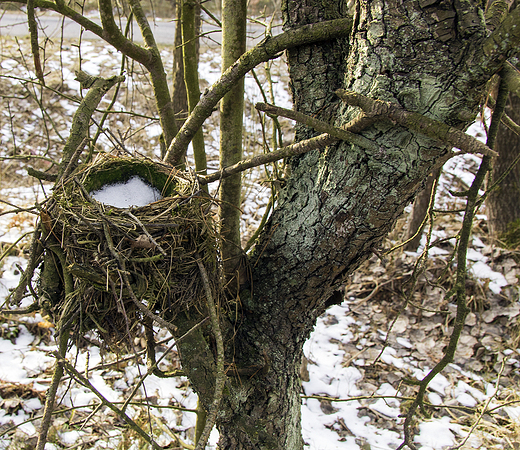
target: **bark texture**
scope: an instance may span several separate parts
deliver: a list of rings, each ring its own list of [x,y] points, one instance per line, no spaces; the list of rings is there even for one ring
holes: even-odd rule
[[[330,305],[343,300],[337,292],[344,279],[377,249],[397,218],[412,200],[428,175],[442,165],[450,153],[448,149],[421,135],[387,122],[377,122],[361,134],[376,144],[371,150],[343,142],[290,159],[291,174],[279,198],[277,206],[249,260],[250,285],[241,291],[238,306],[227,316],[231,329],[227,345],[228,381],[223,408],[219,417],[220,449],[302,449],[300,419],[300,366],[303,346],[318,316]],[[287,52],[295,109],[340,127],[358,115],[358,109],[343,105],[334,93],[336,89],[348,89],[370,97],[398,103],[403,107],[462,129],[474,119],[485,82],[500,65],[490,60],[482,61],[481,45],[487,33],[479,3],[467,0],[451,2],[366,0],[357,4],[351,37],[295,48]],[[285,0],[282,5],[285,30],[311,23],[344,17],[348,14],[347,3],[341,0]],[[296,135],[298,140],[311,137],[316,132],[299,125]]]
[[[490,230],[494,238],[498,238],[506,232],[508,225],[516,220],[520,219],[520,166],[518,163],[508,174],[495,192],[490,195],[487,202]],[[502,124],[497,137],[495,148],[498,152],[500,156],[495,160],[492,175],[493,180],[499,179],[508,169],[520,152],[520,138],[508,128]],[[520,98],[511,95],[506,112],[517,124],[520,120]]]

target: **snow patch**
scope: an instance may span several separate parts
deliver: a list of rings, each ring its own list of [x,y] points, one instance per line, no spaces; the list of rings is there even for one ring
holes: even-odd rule
[[[120,208],[124,208],[145,206],[160,199],[161,195],[159,191],[147,183],[137,176],[133,176],[126,183],[118,183],[105,185],[99,190],[91,192],[91,196],[99,202]]]

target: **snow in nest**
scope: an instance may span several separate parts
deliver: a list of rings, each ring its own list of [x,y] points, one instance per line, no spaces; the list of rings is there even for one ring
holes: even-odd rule
[[[128,181],[121,183],[107,184],[100,189],[91,193],[93,198],[102,203],[120,208],[138,207],[145,206],[162,198],[161,193],[155,188],[137,176],[133,176]]]

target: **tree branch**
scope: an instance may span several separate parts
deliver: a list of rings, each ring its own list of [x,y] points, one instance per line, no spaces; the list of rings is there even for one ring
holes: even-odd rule
[[[485,39],[482,45],[481,54],[477,56],[474,60],[484,62],[482,69],[495,72],[494,68],[504,63],[507,59],[511,50],[518,48],[520,41],[520,6],[518,6],[504,18],[504,20],[500,23],[489,37]]]
[[[69,18],[77,23],[87,30],[91,32],[107,42],[126,55],[146,66],[150,58],[150,52],[146,49],[126,38],[120,31],[112,28],[106,29],[92,21],[68,6],[62,1],[55,2],[47,0],[34,0],[34,6],[38,8],[51,10],[59,13]],[[27,5],[27,0],[14,0],[15,3]],[[6,2],[5,0],[0,0],[0,4]],[[106,0],[101,0],[101,3],[105,4]],[[110,23],[109,27],[113,26]]]
[[[269,112],[289,118],[305,124],[316,129],[318,131],[330,131],[330,133],[326,132],[318,136],[289,145],[276,151],[256,156],[239,162],[206,176],[199,177],[199,181],[201,185],[217,181],[248,169],[282,159],[306,153],[310,151],[326,147],[340,140],[344,140],[373,151],[377,151],[377,147],[370,140],[340,128],[334,127],[324,122],[298,112],[262,103],[258,103],[256,106],[258,110]]]
[[[168,146],[178,131],[178,130],[166,74],[163,62],[152,31],[142,7],[140,0],[128,0],[139,27],[146,46],[149,53],[149,60],[147,64],[143,63],[149,72],[152,80],[154,95],[160,118],[161,125],[165,140]]]
[[[489,4],[485,13],[486,25],[489,31],[494,31],[506,16],[509,10],[510,2],[506,0],[494,0]]]
[[[203,177],[199,177],[199,183],[202,185],[217,181],[221,179],[246,170],[250,168],[269,163],[285,158],[305,153],[314,150],[325,147],[338,141],[338,139],[325,133],[315,137],[287,146],[273,152],[256,156],[248,159],[243,160],[238,163]]]
[[[148,49],[158,49],[155,38],[145,14],[142,8],[141,4],[139,0],[129,0],[129,3],[142,35],[144,43]]]
[[[520,97],[520,73],[510,62],[506,61],[502,69],[500,74],[502,79],[506,82],[507,88],[511,93],[516,95],[516,96]]]
[[[479,193],[488,172],[491,168],[492,157],[486,154],[482,159],[479,169],[468,192],[467,201],[457,251],[457,268],[455,285],[451,293],[455,295],[457,307],[452,333],[442,358],[426,376],[418,383],[419,389],[417,396],[406,415],[404,426],[405,441],[397,448],[402,449],[406,445],[414,450],[411,428],[412,420],[416,410],[424,407],[423,401],[426,390],[431,380],[453,361],[458,342],[464,327],[466,317],[469,311],[467,303],[466,285],[467,271],[467,253],[473,222],[478,206]],[[497,106],[493,115],[487,142],[489,147],[494,147],[495,139],[507,99],[508,92],[505,88],[506,84],[501,80],[497,102]]]
[[[356,106],[361,108],[368,117],[378,117],[381,119],[388,119],[401,125],[411,130],[422,134],[432,139],[452,146],[458,148],[467,153],[478,153],[489,156],[498,156],[498,154],[480,141],[462,131],[449,126],[439,121],[429,118],[418,113],[410,112],[405,110],[396,104],[379,100],[375,100],[360,94],[350,91],[340,89],[335,92],[344,102],[352,106]]]
[[[367,149],[375,150],[376,148],[375,144],[363,137],[340,128],[335,127],[327,123],[297,111],[287,109],[264,103],[257,103],[255,106],[256,109],[267,113],[288,118],[306,125],[322,133],[327,133],[338,140],[344,140]]]
[[[180,24],[182,32],[182,49],[184,76],[189,112],[192,112],[201,97],[198,69],[198,46],[196,24],[196,16],[201,13],[194,1],[188,0],[182,0],[181,13],[182,20]],[[195,170],[199,173],[206,174],[207,166],[207,161],[205,149],[204,136],[201,127],[196,132],[193,138],[193,152],[195,163]],[[167,145],[171,144],[170,140]]]
[[[349,36],[352,24],[352,18],[344,18],[307,25],[283,33],[274,37],[268,37],[252,49],[246,53],[224,72],[218,81],[206,91],[169,147],[164,160],[168,163],[176,166],[182,162],[188,146],[197,130],[201,127],[203,123],[212,113],[219,100],[232,88],[235,83],[249,71],[261,63],[278,57],[281,51],[294,47]]]
[[[151,436],[150,436],[134,421],[122,410],[116,407],[113,402],[108,401],[90,382],[90,381],[78,372],[64,357],[64,356],[57,352],[52,353],[57,359],[59,364],[79,383],[88,389],[98,397],[103,405],[109,408],[128,424],[130,428],[140,435],[143,439],[153,446],[154,449],[158,450],[162,449],[155,442]]]
[[[34,4],[34,0],[27,0],[27,12],[28,26],[30,34],[31,50],[32,50],[35,69],[36,74],[41,83],[45,85],[44,78],[40,56],[38,38],[38,28],[35,15]]]
[[[116,76],[106,79],[99,77],[92,77],[83,72],[77,72],[77,79],[81,84],[82,88],[90,89],[80,104],[73,117],[70,135],[64,147],[57,182],[62,177],[66,170],[72,171],[70,165],[74,165],[73,157],[81,152],[85,143],[92,115],[103,97],[108,91],[112,87],[117,83],[124,80],[124,77]]]
[[[206,446],[207,441],[216,420],[219,407],[222,398],[226,375],[224,369],[224,350],[223,339],[221,331],[215,302],[206,269],[197,254],[197,261],[203,282],[206,296],[207,305],[217,349],[215,381],[215,391],[213,401],[209,409],[204,427],[196,446],[195,450],[203,450]]]
[[[218,211],[219,231],[221,238],[221,250],[223,275],[225,284],[230,288],[231,295],[236,295],[231,290],[235,288],[237,276],[236,271],[240,264],[242,255],[241,238],[241,223],[242,177],[238,174],[221,181],[219,192],[219,207]],[[244,90],[244,78],[241,78],[221,100],[220,107],[219,167],[223,168],[238,163],[243,157],[243,142]],[[222,47],[221,52],[223,72],[235,63],[246,51],[246,34],[247,0],[222,0]],[[195,149],[195,137],[193,143]]]

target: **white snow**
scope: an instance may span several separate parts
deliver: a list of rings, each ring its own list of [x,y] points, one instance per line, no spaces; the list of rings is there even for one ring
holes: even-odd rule
[[[422,445],[421,450],[438,450],[455,444],[454,437],[452,430],[460,428],[451,422],[449,417],[441,417],[443,418],[422,422],[419,426],[420,432],[415,438],[415,442]]]
[[[124,208],[145,206],[160,199],[161,195],[159,191],[147,183],[137,176],[133,176],[126,183],[117,183],[105,185],[99,190],[92,192],[91,196],[99,202],[120,208]]]

